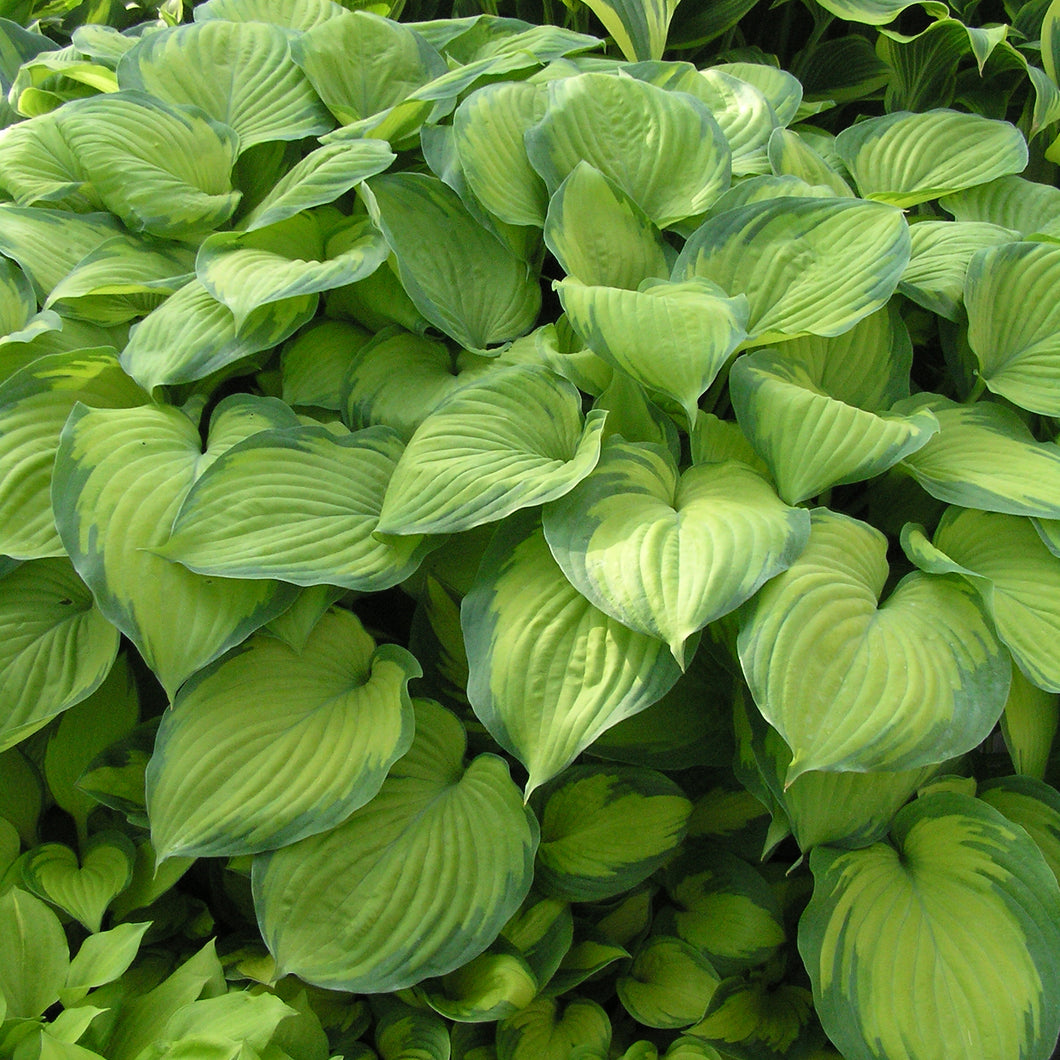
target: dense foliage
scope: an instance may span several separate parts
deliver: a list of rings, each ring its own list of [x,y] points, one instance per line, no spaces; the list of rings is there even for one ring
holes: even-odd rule
[[[936,0],[734,0],[340,4],[327,0],[211,0],[199,5],[19,0],[0,19],[0,1021],[0,1057],[16,1060],[404,1060],[828,1060],[1047,1060],[1060,1032],[1060,802],[1052,751],[1060,704],[1060,427],[1060,2],[946,5]]]

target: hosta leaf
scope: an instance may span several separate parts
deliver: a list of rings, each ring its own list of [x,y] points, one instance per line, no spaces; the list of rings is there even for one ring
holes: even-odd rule
[[[959,221],[989,223],[1012,230],[1025,237],[1041,234],[1060,235],[1060,188],[1015,176],[1007,176],[946,196],[939,204]]]
[[[560,1002],[553,998],[541,997],[497,1025],[497,1060],[575,1060],[576,1056],[598,1058],[607,1057],[612,1033],[610,1021],[604,1010],[594,1001],[575,997]]]
[[[1000,723],[1002,734],[1016,773],[1040,780],[1044,779],[1060,718],[1060,696],[1046,692],[1030,682],[1014,663],[1009,696]]]
[[[730,298],[709,282],[693,279],[683,283],[645,282],[637,292],[608,287],[588,286],[566,279],[556,286],[572,327],[595,353],[619,367],[645,387],[675,400],[684,408],[690,425],[695,421],[699,400],[740,342],[746,337],[747,303],[742,297]]]
[[[85,996],[91,988],[112,982],[120,977],[132,963],[150,923],[123,923],[109,930],[92,935],[84,940],[70,964],[61,998],[64,1005],[70,1007]]]
[[[815,510],[809,544],[795,563],[761,590],[742,621],[738,642],[741,664],[757,706],[794,752],[785,784],[809,770],[903,770],[939,762],[971,749],[985,738],[1002,712],[1009,682],[1008,664],[973,590],[958,578],[913,573],[902,580],[881,607],[878,601],[888,574],[885,537],[869,525],[824,509]]]
[[[43,801],[44,786],[39,772],[17,747],[0,753],[0,816],[14,826],[22,842],[29,848],[38,842],[37,829]]]
[[[928,1056],[959,1060],[996,1056],[1047,1057],[1060,1029],[1060,932],[1060,893],[1052,873],[1028,834],[981,801],[954,793],[925,795],[897,815],[890,843],[850,852],[821,847],[810,856],[815,880],[814,896],[800,921],[799,948],[813,984],[815,1007],[830,1038],[850,1060],[920,1060]]]
[[[147,805],[157,857],[243,855],[274,849],[334,827],[376,795],[391,765],[412,743],[413,715],[406,685],[421,672],[413,657],[394,644],[378,647],[350,612],[333,611],[321,618],[300,654],[273,637],[258,636],[188,681],[163,719],[146,776]]]
[[[544,532],[553,555],[572,585],[599,609],[638,632],[667,641],[676,660],[684,668],[687,639],[704,626],[732,610],[751,597],[764,582],[789,566],[803,549],[809,533],[809,513],[785,506],[760,474],[736,462],[698,465],[681,474],[671,455],[657,446],[618,441],[608,442],[597,468],[568,494],[545,509]]]
[[[911,225],[911,257],[897,290],[922,306],[950,320],[956,321],[960,318],[969,263],[977,251],[1011,241],[1016,234],[1010,229],[984,222],[966,221],[953,222],[926,220]]]
[[[826,187],[831,195],[841,197],[853,197],[853,193],[846,181],[835,169],[795,132],[787,129],[777,128],[771,132],[768,143],[768,158],[774,174],[796,176],[812,187]]]
[[[119,633],[101,614],[90,593],[65,557],[25,562],[0,578],[0,699],[0,750],[10,747],[46,724],[49,719],[88,697],[102,683],[113,664],[119,645]]]
[[[60,843],[47,843],[33,848],[21,863],[22,883],[32,892],[56,905],[83,924],[89,932],[99,932],[107,906],[130,883],[135,853],[132,842],[124,834],[116,832],[100,832],[91,837],[83,847],[80,862],[77,855],[71,848]]]
[[[1011,776],[985,781],[979,788],[978,797],[1014,823],[1024,828],[1035,842],[1054,875],[1060,878],[1060,793],[1050,785],[1026,776]]]
[[[625,57],[630,61],[660,59],[665,48],[669,25],[680,0],[587,0],[586,4],[601,21]]]
[[[989,389],[1023,408],[1050,416],[1060,415],[1060,313],[1051,294],[1060,280],[1060,245],[1010,242],[976,252],[968,267],[964,296],[969,321],[968,342],[978,361],[980,375]]]
[[[1060,447],[1052,443],[1038,443],[1022,420],[1012,410],[987,401],[964,406],[938,395],[918,395],[895,406],[894,411],[907,413],[922,407],[930,408],[938,421],[940,430],[923,448],[907,456],[902,465],[931,496],[951,504],[1047,520],[1060,518]]]
[[[212,296],[198,280],[191,280],[137,325],[121,355],[122,367],[148,391],[160,385],[189,382],[203,378],[228,365],[279,344],[312,318],[316,310],[317,294],[301,295],[266,304],[251,312],[239,328],[232,310]]]
[[[301,139],[327,132],[334,124],[311,85],[291,57],[287,34],[281,27],[260,23],[211,20],[191,25],[177,26],[144,36],[120,61],[117,72],[120,87],[139,89],[169,103],[194,106],[237,132],[239,152],[261,142]]]
[[[6,1002],[6,1018],[35,1020],[58,999],[66,978],[70,962],[67,941],[58,917],[44,902],[20,888],[15,887],[0,896],[0,999]]]
[[[545,181],[551,195],[578,164],[587,161],[617,185],[661,228],[703,212],[730,186],[731,154],[722,131],[706,106],[688,95],[671,93],[640,80],[599,73],[589,73],[548,83],[548,105],[543,119],[526,132],[526,145],[531,163]],[[653,144],[652,152],[643,151],[645,140]]]
[[[923,113],[901,111],[860,122],[842,131],[836,138],[835,148],[865,198],[905,208],[1005,176],[1021,172],[1028,164],[1027,144],[1021,132],[1013,125],[971,114],[937,108]]]
[[[150,549],[164,543],[176,513],[197,475],[219,454],[220,440],[228,432],[227,444],[268,425],[279,413],[268,404],[257,419],[241,415],[241,405],[230,400],[228,417],[222,407],[214,415],[215,449],[204,454],[196,426],[175,408],[151,406],[129,410],[93,410],[77,405],[62,435],[53,483],[53,497],[60,536],[77,569],[93,592],[101,611],[132,640],[170,695],[190,675],[283,610],[293,600],[294,590],[269,581],[216,580],[196,575],[151,553]],[[169,615],[181,614],[181,637],[173,638]]]
[[[518,949],[501,936],[484,952],[460,968],[436,980],[427,982],[420,987],[427,1002],[434,1010],[448,1019],[467,1024],[481,1024],[502,1019],[523,1008],[538,994],[538,980],[528,962]]]
[[[896,19],[902,12],[911,7],[918,6],[924,9],[926,13],[939,17],[945,16],[948,12],[946,5],[936,0],[827,0],[821,5],[828,11],[839,18],[858,23],[874,26],[886,25]]]
[[[63,136],[56,116],[54,112],[7,127],[0,136],[0,184],[20,206],[30,206],[36,203],[49,202],[71,209],[102,209],[102,203],[86,180],[85,172]]]
[[[421,314],[461,345],[475,350],[516,338],[531,329],[541,305],[540,289],[530,267],[474,219],[453,191],[436,178],[420,174],[406,173],[376,177],[367,185],[369,211],[396,256],[402,284]]]
[[[688,1027],[703,1017],[720,979],[708,960],[694,947],[678,938],[654,935],[637,952],[627,974],[617,979],[616,990],[623,1007],[640,1023],[651,1027],[676,1029]]]
[[[675,682],[680,670],[662,642],[630,630],[594,607],[572,587],[552,558],[543,535],[525,517],[501,527],[484,558],[475,585],[463,601],[461,618],[470,670],[468,697],[475,711],[496,741],[522,761],[529,771],[528,792],[561,771],[604,730],[655,703]]]
[[[924,570],[962,574],[981,595],[1000,637],[1031,682],[1046,690],[1060,693],[1060,653],[1056,648],[1060,627],[1060,560],[1048,550],[1027,518],[969,509],[949,508],[940,523],[931,546],[915,529],[904,535],[910,557]]]
[[[447,71],[445,61],[425,39],[409,27],[364,11],[352,11],[328,20],[300,37],[294,47],[295,58],[324,103],[343,125],[378,114],[403,101],[417,89]]]
[[[405,447],[396,432],[386,427],[374,427],[338,438],[325,427],[300,427],[260,432],[227,450],[200,476],[181,504],[168,542],[153,551],[199,573],[231,578],[273,578],[298,585],[329,584],[370,593],[392,587],[412,574],[430,545],[414,534],[392,539],[373,537],[387,484]]]
[[[583,161],[576,165],[551,197],[544,229],[545,243],[568,275],[585,285],[619,288],[635,291],[642,281],[650,278],[667,279],[670,271],[668,248],[661,233],[644,212],[616,183],[587,162]]]
[[[365,179],[385,170],[397,158],[384,140],[364,139],[325,145],[311,152],[284,174],[263,199],[238,224],[242,231],[252,231],[284,220],[309,208],[330,203]]]
[[[547,189],[530,164],[524,142],[524,132],[544,115],[545,103],[543,91],[539,86],[525,82],[503,82],[478,89],[465,99],[456,110],[453,120],[455,146],[464,175],[475,196],[484,207],[500,219],[511,224],[543,227],[548,201]]]
[[[925,445],[938,430],[938,423],[929,409],[919,409],[908,415],[871,412],[830,396],[814,377],[813,366],[788,357],[785,349],[756,351],[736,360],[730,374],[730,394],[741,428],[768,466],[780,496],[791,505],[815,496],[833,485],[864,480],[878,475]]]
[[[337,411],[343,407],[343,381],[356,354],[372,337],[368,331],[354,324],[341,320],[323,319],[315,321],[303,329],[285,345],[282,356],[282,400],[293,406],[313,406]]]
[[[795,120],[803,99],[802,85],[796,77],[787,71],[776,66],[758,62],[739,61],[720,64],[713,68],[750,84],[765,96],[775,115],[779,126],[786,127]]]
[[[431,701],[416,701],[416,735],[410,750],[394,764],[378,795],[334,829],[255,859],[252,876],[255,904],[262,933],[277,961],[277,976],[292,972],[305,981],[333,988],[375,993],[401,989],[430,976],[447,974],[483,952],[528,893],[539,830],[500,758],[485,753],[464,767],[465,737],[458,719]]]
[[[407,440],[444,399],[467,384],[483,378],[498,367],[498,359],[482,357],[465,350],[452,352],[446,344],[404,331],[392,329],[379,333],[355,355],[343,382],[345,421],[352,429],[381,424],[391,427]]]
[[[837,336],[889,300],[909,259],[909,231],[901,212],[889,206],[850,199],[779,198],[730,210],[705,222],[688,240],[674,267],[673,278],[682,281],[698,275],[717,284],[732,295],[745,294],[751,306],[748,330],[756,345],[806,334]]]
[[[196,274],[206,291],[232,311],[237,333],[244,328],[251,314],[268,304],[317,293],[354,282],[375,271],[388,257],[389,249],[378,231],[364,216],[324,233],[316,216],[307,212],[250,232],[217,233],[203,241],[196,258]]]
[[[693,76],[683,79],[674,87],[681,91],[687,91],[707,104],[723,132],[732,152],[732,170],[734,176],[761,172],[764,149],[777,123],[777,117],[764,93],[748,81],[717,67],[695,71]]]
[[[373,1007],[376,1017],[374,1040],[382,1060],[400,1060],[405,1057],[415,1057],[420,1060],[450,1060],[451,1053],[448,1029],[445,1022],[430,1012],[407,1004],[395,997],[385,997],[377,1000]]]
[[[343,12],[346,8],[332,0],[294,0],[279,7],[270,0],[208,0],[195,6],[192,15],[196,22],[218,19],[234,22],[268,22],[298,30],[307,30]]]
[[[190,238],[212,230],[229,219],[238,204],[239,193],[232,190],[230,175],[237,153],[237,141],[231,130],[197,111],[180,109],[138,91],[107,94],[67,103],[56,116],[63,135],[104,205],[131,229],[169,238]]]
[[[0,554],[22,559],[65,555],[55,526],[50,494],[54,461],[60,433],[72,408],[79,402],[95,407],[112,408],[131,407],[148,402],[148,395],[123,372],[112,349],[96,349],[42,356],[0,384],[0,513]]]
[[[598,901],[621,894],[642,882],[675,853],[684,836],[687,820],[692,808],[680,789],[661,773],[629,766],[575,766],[540,791],[541,844],[538,851],[536,885],[572,901]]]
[[[378,531],[385,534],[453,533],[502,518],[517,510],[539,505],[563,495],[592,470],[598,460],[605,412],[591,412],[582,420],[578,391],[547,368],[529,365],[513,365],[493,372],[451,394],[420,424],[393,472],[380,512]]]

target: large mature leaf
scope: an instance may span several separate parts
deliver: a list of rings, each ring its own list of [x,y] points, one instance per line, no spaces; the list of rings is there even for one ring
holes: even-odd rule
[[[99,349],[49,355],[38,359],[0,384],[0,554],[22,559],[66,555],[55,527],[50,494],[53,468],[60,433],[72,408],[79,402],[101,408],[130,407],[146,403],[149,396],[123,372],[112,349]]]
[[[905,208],[1005,176],[1021,172],[1028,163],[1027,143],[1016,126],[969,113],[938,109],[920,113],[900,111],[862,121],[842,131],[836,138],[836,150],[866,198]]]
[[[796,119],[803,104],[803,86],[793,74],[775,65],[753,61],[736,61],[717,65],[715,69],[748,83],[764,95],[774,113],[779,127],[786,127]]]
[[[277,402],[237,397],[218,409],[212,421],[212,445],[204,455],[197,427],[175,408],[151,406],[127,410],[94,410],[78,404],[63,431],[53,481],[53,499],[60,536],[79,573],[92,590],[102,613],[132,640],[170,695],[190,675],[283,610],[293,600],[294,588],[269,581],[218,580],[197,575],[150,552],[168,538],[170,525],[195,478],[223,451],[241,438],[295,417]],[[181,615],[181,637],[173,637],[170,614]]]
[[[836,336],[888,301],[909,260],[909,233],[902,214],[894,207],[845,198],[828,199],[784,197],[750,204],[727,211],[705,222],[688,240],[673,269],[674,280],[699,276],[712,281],[731,294],[745,294],[750,304],[749,332],[756,345],[806,334]]]
[[[271,225],[246,232],[215,233],[201,244],[196,259],[196,275],[208,293],[232,311],[237,333],[245,327],[252,313],[269,304],[317,293],[358,281],[373,272],[385,261],[390,251],[379,232],[366,217],[356,218],[326,230],[319,215],[305,211]]]
[[[1060,282],[1060,245],[1011,242],[979,251],[970,259],[963,296],[969,319],[968,342],[979,363],[979,373],[989,389],[1021,407],[1050,416],[1060,415],[1060,312],[1053,294]]]
[[[730,298],[712,283],[695,278],[681,283],[647,280],[635,291],[585,285],[568,279],[558,283],[557,290],[572,327],[593,351],[637,380],[641,385],[677,401],[685,411],[690,425],[695,422],[699,398],[705,393],[739,343],[746,337],[747,303],[743,297]]]
[[[387,485],[405,446],[394,430],[381,426],[338,437],[326,428],[309,426],[260,432],[227,450],[201,475],[180,505],[169,540],[154,552],[200,573],[232,578],[273,578],[299,585],[331,584],[370,593],[388,588],[410,577],[430,545],[417,535],[389,538],[373,537]]]
[[[629,891],[671,858],[683,839],[692,806],[676,785],[662,774],[647,769],[622,766],[575,766],[541,790],[541,839],[535,880],[546,892],[575,901],[598,901]]]
[[[144,35],[122,58],[117,71],[120,88],[140,89],[168,103],[195,106],[236,131],[239,151],[261,142],[300,139],[329,131],[334,123],[311,85],[291,57],[288,34],[280,27],[258,22],[235,22],[211,20]]]
[[[659,446],[612,440],[606,445],[597,468],[567,495],[547,507],[544,517],[544,532],[553,555],[570,582],[595,606],[632,629],[667,642],[675,659],[684,667],[688,639],[700,629],[750,598],[764,582],[789,566],[805,546],[811,524],[807,511],[787,507],[758,473],[737,462],[696,465],[681,474],[673,457]]]
[[[332,611],[320,620],[300,653],[272,636],[258,635],[196,676],[183,687],[161,724],[146,775],[147,806],[157,857],[243,855],[274,849],[333,828],[376,795],[392,763],[409,749],[413,734],[413,709],[405,686],[421,670],[407,651],[392,644],[378,647],[351,612]]]
[[[674,89],[688,92],[707,104],[723,132],[732,153],[732,170],[734,176],[762,173],[766,158],[765,149],[778,122],[777,115],[763,91],[747,80],[716,66],[708,69],[698,70],[673,85]]]
[[[1060,235],[1060,188],[1014,176],[1006,176],[945,197],[939,204],[959,221],[989,223],[1013,230],[1025,237],[1041,234],[1052,236]]]
[[[528,893],[538,836],[538,824],[522,801],[502,758],[485,753],[464,767],[465,737],[458,719],[431,701],[416,701],[416,735],[410,750],[394,764],[378,795],[334,829],[255,859],[252,876],[255,904],[262,933],[277,962],[277,975],[293,973],[308,982],[332,988],[374,993],[396,990],[460,967],[485,950]]]
[[[586,4],[601,21],[625,57],[630,61],[660,59],[666,46],[667,32],[671,20],[680,0],[586,0]]]
[[[148,391],[160,385],[187,382],[201,379],[222,368],[280,343],[313,317],[318,301],[317,294],[298,295],[266,304],[251,312],[238,328],[232,310],[212,296],[198,279],[188,282],[137,325],[121,354],[122,367]]]
[[[648,278],[667,279],[670,273],[670,251],[660,231],[637,204],[612,180],[583,160],[575,166],[550,198],[544,230],[545,243],[568,275],[586,285],[619,288],[634,291]]]
[[[1037,442],[1024,422],[1010,409],[987,401],[964,406],[942,396],[922,394],[897,404],[894,411],[908,413],[925,406],[935,414],[940,430],[924,447],[906,457],[902,465],[932,497],[952,504],[1046,520],[1060,519],[1060,446]]]
[[[418,427],[394,471],[380,512],[378,530],[385,534],[452,533],[503,518],[517,510],[539,505],[563,495],[592,470],[598,460],[605,412],[592,411],[582,420],[578,390],[547,368],[534,365],[513,365],[490,373],[450,394]]]
[[[937,421],[929,409],[918,409],[908,415],[870,411],[831,395],[825,381],[819,378],[819,364],[788,356],[786,346],[779,351],[761,350],[737,359],[730,373],[730,395],[740,426],[770,470],[780,496],[789,504],[798,503],[838,484],[861,481],[880,474],[926,444],[939,429]]]
[[[480,349],[518,337],[530,329],[541,306],[540,289],[531,268],[471,216],[455,193],[438,179],[421,174],[407,173],[379,176],[366,185],[369,210],[395,254],[402,284],[417,308],[432,323],[465,347]]]
[[[90,593],[65,557],[25,562],[0,579],[0,750],[10,747],[46,724],[49,719],[89,696],[104,680],[115,659],[119,643],[118,631],[106,620],[95,605]]]
[[[62,134],[54,112],[7,127],[0,138],[0,184],[21,207],[40,203],[52,203],[71,210],[102,209],[102,204],[86,178],[84,171]]]
[[[62,134],[104,205],[131,229],[169,238],[190,238],[212,230],[231,218],[241,194],[231,188],[231,170],[237,155],[237,140],[231,130],[196,110],[176,107],[137,90],[107,94],[66,104],[55,116]]]
[[[944,514],[931,545],[917,529],[911,527],[902,536],[910,558],[926,571],[963,574],[981,596],[1000,637],[1028,678],[1045,691],[1060,692],[1060,563],[1043,542],[1027,518],[969,509],[951,508]]]
[[[810,857],[815,880],[814,896],[800,921],[799,947],[813,983],[815,1006],[827,1033],[849,1060],[923,1060],[926,1056],[960,1060],[1019,1056],[1047,1060],[1060,1027],[1060,894],[1050,867],[1025,831],[979,800],[949,792],[925,795],[896,816],[890,842],[851,852],[819,847]]]
[[[886,538],[871,526],[824,509],[816,509],[808,546],[795,563],[761,590],[743,619],[738,642],[741,664],[758,708],[794,752],[785,783],[810,770],[903,770],[939,762],[971,749],[983,740],[1001,715],[1010,681],[1009,666],[973,589],[957,577],[914,573],[903,579],[881,606],[878,601],[888,575]]]
[[[526,516],[501,526],[480,566],[478,578],[462,604],[461,619],[470,672],[467,698],[496,741],[522,761],[529,771],[528,792],[562,770],[603,731],[653,704],[675,683],[680,670],[662,641],[633,631],[598,610],[571,586],[550,554],[543,534]]]
[[[446,62],[428,42],[411,28],[363,11],[353,11],[329,20],[301,36],[294,46],[295,58],[325,104],[340,122],[345,124],[376,115],[405,100],[413,91],[446,72]]]
[[[729,187],[732,156],[722,132],[706,105],[685,94],[672,93],[640,80],[600,73],[589,73],[548,83],[548,105],[544,118],[525,133],[529,159],[553,194],[581,160],[589,163],[620,187],[660,228],[702,213]],[[644,151],[644,142],[652,143],[652,150]]]

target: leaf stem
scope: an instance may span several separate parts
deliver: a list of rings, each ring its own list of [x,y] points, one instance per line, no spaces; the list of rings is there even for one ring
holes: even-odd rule
[[[982,376],[978,376],[970,392],[963,402],[966,404],[971,404],[977,401],[986,390],[986,383]]]

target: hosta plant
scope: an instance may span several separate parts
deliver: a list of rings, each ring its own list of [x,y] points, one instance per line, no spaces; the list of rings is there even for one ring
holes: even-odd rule
[[[562,24],[524,19],[529,3],[483,15],[315,0],[212,0],[129,28],[84,20],[60,47],[53,22],[1,21],[0,382],[0,1056],[21,1060],[452,1058],[471,1060],[1048,1060],[1060,1030],[1060,802],[1052,753],[1060,691],[1060,191],[1050,182],[1059,115],[1057,5],[1014,7],[1003,25],[940,4],[836,1],[747,14],[750,5],[572,0]]]

